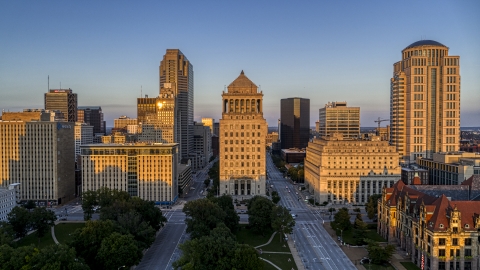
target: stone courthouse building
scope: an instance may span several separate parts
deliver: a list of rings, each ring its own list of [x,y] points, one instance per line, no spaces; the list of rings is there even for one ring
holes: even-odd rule
[[[228,194],[234,196],[240,196],[245,198],[256,195],[265,195],[266,191],[266,152],[267,123],[263,116],[263,94],[253,82],[242,72],[228,87],[228,91],[222,93],[222,119],[219,120],[220,129],[219,134],[219,163],[220,185],[219,190],[220,194]]]
[[[417,266],[424,269],[434,269],[463,270],[480,269],[479,260],[480,220],[480,176],[474,175],[460,185],[420,185],[420,180],[417,176],[413,185],[405,185],[402,181],[398,181],[392,188],[384,188],[378,207],[378,232],[391,243],[395,243],[400,246]]]

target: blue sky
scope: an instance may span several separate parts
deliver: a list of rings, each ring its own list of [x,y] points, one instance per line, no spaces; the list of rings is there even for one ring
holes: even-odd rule
[[[433,39],[450,47],[450,55],[461,55],[461,126],[480,126],[480,1],[246,1],[0,1],[0,109],[18,111],[24,108],[43,108],[43,93],[47,91],[47,76],[50,75],[50,88],[71,88],[78,94],[79,106],[102,106],[108,126],[113,126],[113,119],[123,115],[136,117],[136,101],[142,86],[144,94],[155,97],[158,93],[158,66],[167,48],[179,48],[193,64],[195,77],[195,119],[210,117],[217,119],[221,118],[221,94],[225,86],[235,79],[242,70],[264,93],[264,114],[270,126],[275,126],[279,115],[280,99],[297,96],[310,99],[312,126],[318,118],[318,109],[330,101],[347,101],[350,106],[361,106],[361,126],[375,126],[374,118],[389,118],[389,82],[392,75],[393,63],[400,60],[402,49],[419,39]]]

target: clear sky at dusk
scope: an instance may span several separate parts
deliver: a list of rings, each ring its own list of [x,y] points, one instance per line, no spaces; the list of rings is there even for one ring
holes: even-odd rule
[[[0,1],[0,109],[18,111],[24,108],[43,108],[43,95],[47,90],[47,76],[50,75],[50,88],[71,88],[77,93],[79,106],[102,106],[108,126],[113,126],[113,119],[123,115],[136,117],[136,98],[140,96],[140,89],[151,97],[158,95],[158,66],[167,48],[179,48],[193,64],[195,81],[195,119],[211,117],[217,120],[221,117],[221,92],[244,70],[248,77],[260,87],[264,94],[264,114],[270,126],[275,126],[280,114],[280,99],[298,96],[310,99],[312,126],[318,118],[318,109],[330,101],[347,101],[350,106],[361,106],[361,126],[375,126],[374,119],[378,117],[389,118],[389,93],[393,64],[401,59],[401,50],[410,44],[421,39],[431,39],[448,46],[450,55],[459,55],[461,59],[461,126],[480,126],[480,1],[384,1]]]

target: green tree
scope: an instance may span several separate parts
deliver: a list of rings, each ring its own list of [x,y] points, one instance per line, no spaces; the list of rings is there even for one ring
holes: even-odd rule
[[[21,238],[25,236],[28,231],[28,227],[30,226],[30,214],[28,210],[22,207],[16,206],[7,214],[7,219],[9,224],[11,225],[14,231],[17,238]]]
[[[336,230],[340,230],[345,231],[351,228],[352,226],[352,224],[350,222],[350,216],[347,208],[342,208],[335,214],[334,219],[334,220],[332,223],[332,228]]]
[[[143,256],[142,251],[136,244],[135,240],[133,236],[128,234],[124,235],[114,232],[103,240],[97,254],[96,259],[99,263],[99,264],[103,265],[103,269],[117,269],[120,267],[125,266],[127,269],[134,265],[138,264]]]
[[[281,200],[281,197],[279,196],[277,191],[272,191],[272,201],[275,205],[276,204]]]
[[[229,228],[232,233],[236,233],[239,229],[239,221],[240,219],[234,208],[233,201],[232,197],[229,195],[223,195],[219,197],[212,197],[208,199],[210,200],[216,204],[223,210],[225,214],[225,218],[223,221],[225,225]]]
[[[210,235],[205,235],[198,238],[187,241],[179,246],[183,253],[182,257],[177,261],[172,264],[175,269],[232,269],[236,266],[232,264],[236,248],[236,244],[234,236],[224,224],[220,223],[217,228],[213,229]]]
[[[36,230],[36,234],[38,238],[38,244],[40,244],[40,238],[44,236],[47,232],[49,232],[52,226],[54,226],[54,222],[56,221],[56,216],[54,212],[45,208],[41,207],[37,207],[32,211],[30,219],[30,223],[32,227],[32,229]]]
[[[374,194],[368,197],[368,201],[366,207],[367,214],[369,218],[369,219],[373,219],[377,213],[378,204],[378,200],[381,198],[381,194]]]
[[[263,235],[272,229],[271,222],[271,216],[272,210],[274,206],[273,202],[266,198],[259,196],[255,196],[249,200],[248,205],[249,224],[253,231]]]
[[[20,270],[31,269],[29,264],[31,259],[39,253],[39,250],[32,245],[27,246],[23,246],[16,248],[6,245],[2,245],[0,248],[0,269],[16,270]]]
[[[28,269],[62,270],[64,269],[79,270],[87,270],[91,268],[80,258],[76,256],[75,249],[68,246],[60,244],[61,245],[51,245],[44,248],[34,255],[28,263],[29,267]]]
[[[97,193],[94,191],[89,190],[82,193],[82,209],[84,213],[84,220],[86,220],[86,221],[91,219],[94,212],[93,208],[97,205],[98,205],[97,197]]]
[[[208,174],[210,179],[214,180],[213,181],[213,183],[209,193],[210,196],[210,194],[214,195],[218,195],[219,179],[219,165],[218,161],[216,161],[209,170]]]
[[[287,172],[287,176],[288,174],[292,180],[293,181],[297,181],[298,179],[298,172],[297,168],[296,168],[292,166],[292,167],[289,168]]]
[[[36,208],[36,205],[34,201],[33,200],[29,200],[24,204],[24,208],[28,209],[29,210]]]
[[[299,166],[298,171],[298,179],[297,181],[301,183],[304,182],[304,168],[303,166]]]
[[[185,221],[187,225],[186,233],[190,233],[192,239],[201,237],[202,236],[209,235],[211,230],[212,230],[216,227],[218,223],[222,223],[225,219],[226,215],[222,208],[208,199],[201,199],[199,200],[191,201],[187,202],[184,206],[183,211],[186,215]]]
[[[210,183],[210,179],[208,178],[204,180],[204,183],[205,187],[208,187]]]
[[[9,223],[5,221],[1,221],[0,224],[0,246],[5,245],[12,245],[15,237],[15,232],[13,228]]]
[[[246,244],[237,244],[232,261],[231,265],[233,265],[235,270],[259,270],[264,269],[264,265],[263,261],[259,257],[257,251],[252,247]]]
[[[122,201],[126,201],[130,200],[130,196],[127,192],[119,190],[114,189],[110,189],[106,187],[102,187],[96,191],[98,204],[101,208],[106,207],[113,205],[114,202]]]
[[[163,227],[167,220],[163,215],[160,209],[156,207],[153,201],[149,201],[143,200],[137,197],[134,197],[129,201],[132,205],[134,210],[138,212],[141,216],[143,221],[145,221],[156,231]]]
[[[117,231],[124,235],[128,234],[132,235],[137,242],[137,246],[142,249],[148,248],[153,242],[155,238],[155,230],[145,221],[143,221],[141,215],[137,212],[131,211],[126,213],[119,216],[117,222],[118,227]]]
[[[372,262],[372,263],[377,264],[382,264],[388,261],[389,261],[395,250],[395,246],[393,245],[388,245],[384,247],[381,246],[376,242],[372,240],[368,239],[366,239],[367,244],[368,243],[367,247],[368,255]]]
[[[354,230],[353,237],[355,240],[355,244],[358,245],[363,245],[367,242],[364,241],[367,236],[368,227],[366,223],[364,222],[363,221],[360,213],[358,213],[354,223]]]
[[[272,210],[270,218],[271,222],[271,226],[274,230],[278,232],[280,240],[281,241],[282,240],[285,233],[290,234],[293,230],[294,225],[295,227],[295,221],[290,213],[288,209],[283,206],[279,206],[275,205]]]
[[[104,221],[100,220],[98,221],[87,221],[84,227],[75,231],[73,235],[73,240],[70,246],[74,247],[78,255],[84,259],[89,266],[93,269],[102,269],[102,265],[97,262],[96,257],[97,254],[100,249],[103,240],[112,234],[115,230],[115,226],[112,220],[106,220]]]

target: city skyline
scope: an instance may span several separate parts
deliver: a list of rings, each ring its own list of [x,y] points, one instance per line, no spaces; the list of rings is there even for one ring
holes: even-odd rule
[[[27,6],[14,2],[0,3],[0,34],[4,37],[1,44],[3,54],[0,63],[0,108],[6,111],[21,111],[25,108],[43,108],[42,98],[48,87],[46,76],[50,76],[50,88],[70,88],[78,95],[78,106],[101,106],[108,126],[113,126],[113,119],[125,115],[136,118],[136,98],[146,94],[153,98],[158,95],[158,66],[166,49],[179,48],[195,66],[195,121],[206,117],[221,119],[221,94],[227,81],[243,69],[264,93],[264,115],[270,126],[275,126],[280,115],[280,99],[298,96],[310,99],[310,127],[318,120],[318,110],[330,100],[344,101],[361,108],[361,126],[375,126],[374,120],[379,117],[389,119],[390,79],[392,75],[391,64],[401,57],[400,51],[412,43],[422,39],[435,40],[449,47],[451,55],[460,55],[462,69],[461,126],[480,126],[478,108],[480,75],[480,38],[476,33],[475,25],[480,25],[478,14],[480,3],[473,1],[461,2],[441,1],[432,6],[427,3],[407,2],[406,6],[415,6],[400,25],[392,17],[393,3],[351,3],[346,6],[339,3],[309,3],[302,6],[284,3],[273,4],[248,2],[219,4],[187,2],[183,3],[163,3],[147,2],[133,5],[119,4],[114,9],[106,3],[84,4],[58,2],[48,3],[32,3]],[[183,17],[176,23],[168,23],[165,17]]]

